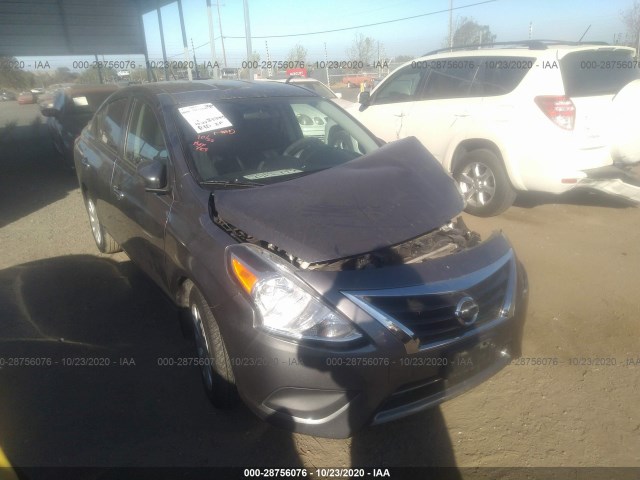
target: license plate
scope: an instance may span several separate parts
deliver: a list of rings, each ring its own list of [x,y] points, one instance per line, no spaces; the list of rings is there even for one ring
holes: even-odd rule
[[[485,340],[465,349],[456,351],[446,356],[447,362],[442,375],[450,383],[457,383],[471,377],[492,365],[497,361],[497,349],[495,344],[490,340]]]

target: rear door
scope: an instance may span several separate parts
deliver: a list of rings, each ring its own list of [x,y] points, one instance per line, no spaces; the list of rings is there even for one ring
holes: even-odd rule
[[[104,105],[96,114],[87,133],[87,141],[80,142],[77,154],[76,168],[81,170],[78,175],[87,192],[94,199],[100,220],[110,234],[118,241],[118,233],[114,209],[113,199],[110,186],[115,163],[121,154],[124,130],[123,125],[129,104],[129,99],[120,97]]]
[[[155,193],[147,192],[142,178],[138,173],[138,169],[152,162],[160,162],[165,164],[170,174],[171,168],[167,146],[161,125],[152,107],[146,102],[136,99],[133,104],[127,129],[124,155],[116,161],[111,188],[116,209],[119,236],[117,240],[133,261],[159,284],[164,286],[166,282],[165,270],[164,237],[165,228],[173,197],[171,191],[164,193]],[[168,174],[170,185],[172,181],[172,175]]]

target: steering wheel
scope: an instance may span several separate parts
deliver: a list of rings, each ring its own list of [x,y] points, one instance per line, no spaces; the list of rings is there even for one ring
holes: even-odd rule
[[[338,149],[346,150],[355,152],[354,144],[349,134],[341,129],[333,135],[330,141],[330,145]]]
[[[303,137],[290,145],[284,150],[283,155],[297,158],[301,159],[301,160],[309,155],[309,151],[320,146],[324,146],[325,145],[323,141],[317,138],[311,137]]]

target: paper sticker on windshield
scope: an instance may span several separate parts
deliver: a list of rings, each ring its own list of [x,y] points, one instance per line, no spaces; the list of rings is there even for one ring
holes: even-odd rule
[[[211,103],[202,104],[179,108],[179,112],[198,134],[233,126],[231,122]]]
[[[75,106],[88,106],[89,104],[87,99],[86,96],[81,96],[83,97],[75,97],[73,98],[73,102]]]
[[[244,176],[244,178],[251,180],[261,179],[271,177],[280,176],[298,173],[300,173],[303,171],[296,169],[283,169],[281,170],[277,170],[268,172],[264,172],[247,175]]]

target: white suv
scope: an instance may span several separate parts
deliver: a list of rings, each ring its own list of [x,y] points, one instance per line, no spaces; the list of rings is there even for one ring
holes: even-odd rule
[[[416,136],[458,181],[467,201],[467,212],[487,217],[502,212],[512,204],[519,189],[559,193],[578,187],[600,188],[611,193],[621,193],[629,185],[612,182],[610,177],[620,177],[621,172],[611,166],[615,163],[631,164],[640,161],[640,138],[637,119],[640,106],[640,67],[633,48],[600,44],[576,44],[542,41],[523,42],[438,51],[402,65],[379,84],[371,94],[364,92],[350,112],[381,139],[391,141],[409,136]]]

